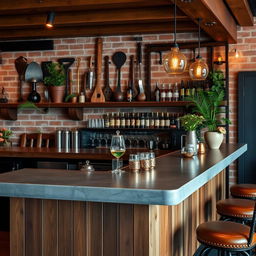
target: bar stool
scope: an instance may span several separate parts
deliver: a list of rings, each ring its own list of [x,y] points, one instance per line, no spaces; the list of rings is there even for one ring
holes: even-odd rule
[[[229,220],[238,222],[245,223],[252,220],[253,216],[254,204],[255,204],[253,200],[243,199],[233,198],[229,198],[231,199],[226,199],[218,201],[216,206],[217,210],[217,213],[221,216],[220,220]]]
[[[230,191],[232,196],[235,197],[240,198],[244,198],[256,200],[256,184],[237,184],[232,186],[231,185]]]
[[[252,251],[256,245],[256,234],[254,233],[256,214],[256,203],[254,203],[253,218],[250,226],[234,222],[228,221],[215,221],[203,223],[198,226],[196,231],[197,239],[205,248],[200,252],[199,256],[204,256],[209,255],[209,252],[216,248],[219,254],[224,255],[232,256],[232,252],[236,252],[238,255],[242,255],[249,256]]]

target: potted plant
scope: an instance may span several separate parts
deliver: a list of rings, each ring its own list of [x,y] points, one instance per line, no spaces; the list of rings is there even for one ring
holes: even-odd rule
[[[189,147],[193,146],[194,150],[194,155],[198,154],[197,153],[197,141],[196,130],[203,124],[204,120],[205,119],[201,116],[193,114],[187,114],[180,118],[181,124],[181,125],[187,132],[186,139],[185,148],[189,148]]]
[[[226,132],[225,127],[218,127],[220,121],[217,117],[220,112],[219,108],[224,98],[225,93],[224,92],[223,82],[220,81],[222,79],[216,79],[220,82],[216,83],[212,78],[212,88],[208,91],[202,91],[204,90],[199,91],[194,97],[190,99],[195,105],[194,111],[199,114],[202,115],[205,120],[203,124],[209,130],[204,134],[205,140],[207,144],[210,149],[218,149],[223,141],[223,136]],[[222,118],[223,123],[230,123],[229,119]],[[222,80],[223,81],[223,77]]]
[[[12,134],[12,131],[5,128],[1,128],[0,131],[0,146],[8,147],[11,146],[10,138]]]
[[[44,84],[48,86],[49,86],[50,95],[53,102],[55,103],[59,103],[63,102],[65,93],[65,78],[66,80],[64,69],[62,65],[61,64],[52,62],[53,63],[48,64],[47,67],[49,74],[49,76],[45,77],[44,80]]]

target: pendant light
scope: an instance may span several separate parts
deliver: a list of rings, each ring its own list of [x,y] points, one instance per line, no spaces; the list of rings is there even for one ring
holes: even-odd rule
[[[50,29],[54,27],[55,14],[56,13],[52,11],[48,13],[46,22],[45,26]]]
[[[170,52],[164,57],[164,59],[163,63],[165,71],[169,74],[181,74],[185,71],[187,62],[187,60],[185,56],[182,52],[180,52],[178,45],[176,41],[176,33],[177,35],[176,28],[177,22],[176,15],[177,13],[176,0],[174,2],[174,42],[173,47],[172,47]]]
[[[189,74],[192,80],[204,80],[207,78],[209,71],[208,65],[205,62],[202,58],[200,54],[201,40],[201,27],[200,27],[202,19],[200,17],[198,20],[198,29],[199,27],[198,36],[198,55],[196,58],[195,62],[192,63],[189,68]]]

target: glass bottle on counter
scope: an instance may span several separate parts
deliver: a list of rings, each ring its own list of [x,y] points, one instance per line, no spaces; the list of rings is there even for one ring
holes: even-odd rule
[[[173,101],[178,101],[179,100],[179,96],[178,83],[176,82],[174,86],[173,95]]]
[[[180,96],[179,94],[180,98],[179,96],[180,101],[184,101],[185,97],[185,91],[184,82],[185,81],[181,80],[180,91]]]
[[[135,128],[136,126],[136,122],[135,113],[132,113],[131,120],[131,128]]]
[[[154,126],[155,128],[159,128],[160,127],[160,123],[159,114],[157,111],[155,115]]]
[[[167,112],[165,116],[165,128],[170,128],[170,113]]]
[[[135,125],[136,128],[140,128],[140,115],[141,114],[137,113]]]
[[[162,112],[160,118],[160,128],[165,128],[165,121],[164,112]]]
[[[146,113],[145,122],[145,127],[146,129],[150,128],[150,118],[149,113]]]
[[[120,122],[120,126],[121,128],[125,128],[126,126],[125,113],[122,112],[121,115]]]
[[[160,91],[159,86],[157,81],[156,86],[154,93],[155,97],[155,101],[158,102],[160,101]]]
[[[111,113],[110,122],[110,128],[115,128],[115,118],[114,113]]]
[[[170,102],[171,101],[172,101],[173,94],[172,90],[172,86],[170,83],[167,88],[168,88],[166,94],[166,101]]]
[[[104,126],[105,128],[109,128],[110,126],[110,120],[109,113],[107,113],[106,115],[105,113],[104,120]]]
[[[149,119],[150,124],[150,128],[153,129],[155,126],[155,114],[152,112],[150,116],[150,121]]]
[[[166,100],[166,94],[165,85],[163,84],[161,88],[160,95],[160,100],[161,102],[165,102]]]
[[[120,128],[121,123],[119,111],[116,115],[115,122],[115,126],[116,128]]]

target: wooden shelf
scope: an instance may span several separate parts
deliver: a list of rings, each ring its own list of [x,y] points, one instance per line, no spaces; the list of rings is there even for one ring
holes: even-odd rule
[[[83,130],[93,131],[97,130],[95,131],[114,131],[118,130],[123,131],[121,130],[130,131],[141,131],[139,132],[146,131],[144,132],[149,131],[166,131],[177,130],[181,130],[183,129],[171,128],[83,128]]]

